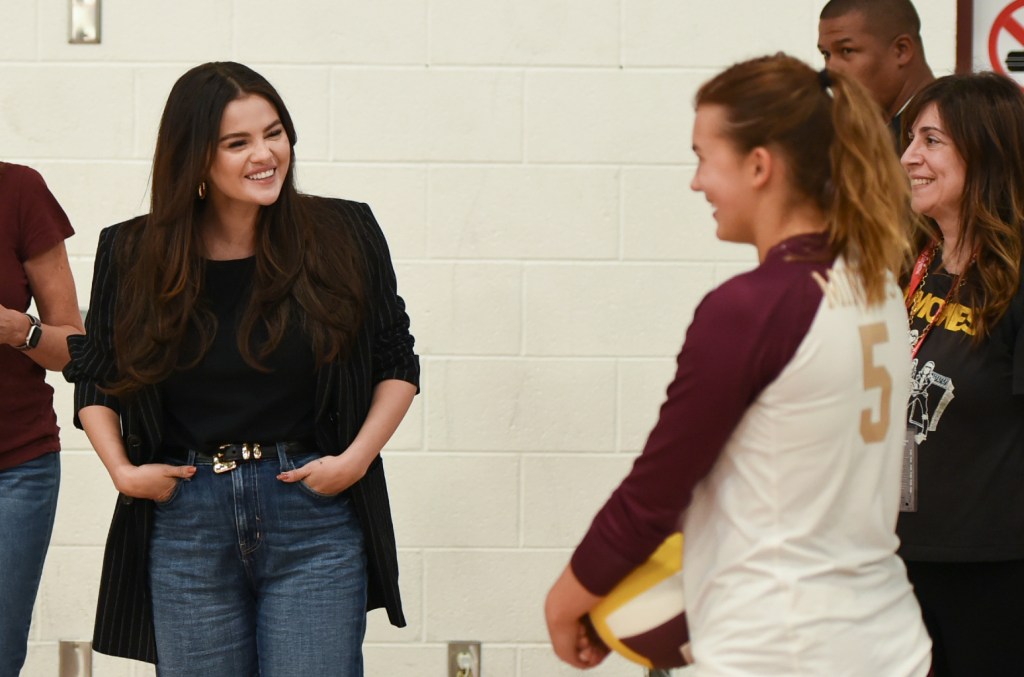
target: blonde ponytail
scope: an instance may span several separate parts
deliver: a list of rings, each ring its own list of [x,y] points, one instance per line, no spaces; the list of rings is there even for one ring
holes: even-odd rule
[[[908,179],[896,156],[891,136],[881,117],[880,111],[864,88],[847,76],[828,72],[833,96],[832,115],[834,135],[830,150],[830,158],[833,196],[828,214],[833,251],[844,255],[849,265],[861,275],[868,302],[879,302],[884,296],[884,286],[888,272],[898,275],[911,256],[911,232],[915,219],[910,207],[910,189]]]

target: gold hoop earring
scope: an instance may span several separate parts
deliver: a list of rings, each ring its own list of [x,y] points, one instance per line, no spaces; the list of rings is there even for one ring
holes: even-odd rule
[[[199,200],[205,200],[206,195],[207,191],[207,187],[205,181],[201,181],[198,186],[197,192]]]

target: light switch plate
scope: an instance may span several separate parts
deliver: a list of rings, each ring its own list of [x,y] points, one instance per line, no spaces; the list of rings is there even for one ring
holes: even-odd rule
[[[100,20],[101,0],[69,0],[69,44],[100,44]]]

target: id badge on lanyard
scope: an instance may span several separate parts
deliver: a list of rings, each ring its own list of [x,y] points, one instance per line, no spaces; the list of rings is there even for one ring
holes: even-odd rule
[[[906,430],[902,458],[900,505],[900,512],[917,512],[918,466],[918,443],[916,437],[917,431],[915,427],[908,425]],[[934,241],[921,252],[914,266],[910,282],[904,297],[907,309],[909,314],[915,292],[922,287],[939,244]],[[912,345],[911,358],[916,358],[918,351],[939,319],[962,277],[958,276],[940,307],[931,320]]]
[[[915,436],[917,432],[916,427],[908,426],[906,430],[902,461],[900,504],[900,512],[917,512],[918,464],[918,444]]]

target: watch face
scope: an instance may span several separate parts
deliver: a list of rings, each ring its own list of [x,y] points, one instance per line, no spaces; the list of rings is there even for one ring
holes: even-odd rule
[[[42,333],[41,327],[33,324],[30,329],[27,337],[26,344],[29,348],[36,348],[40,341]]]

